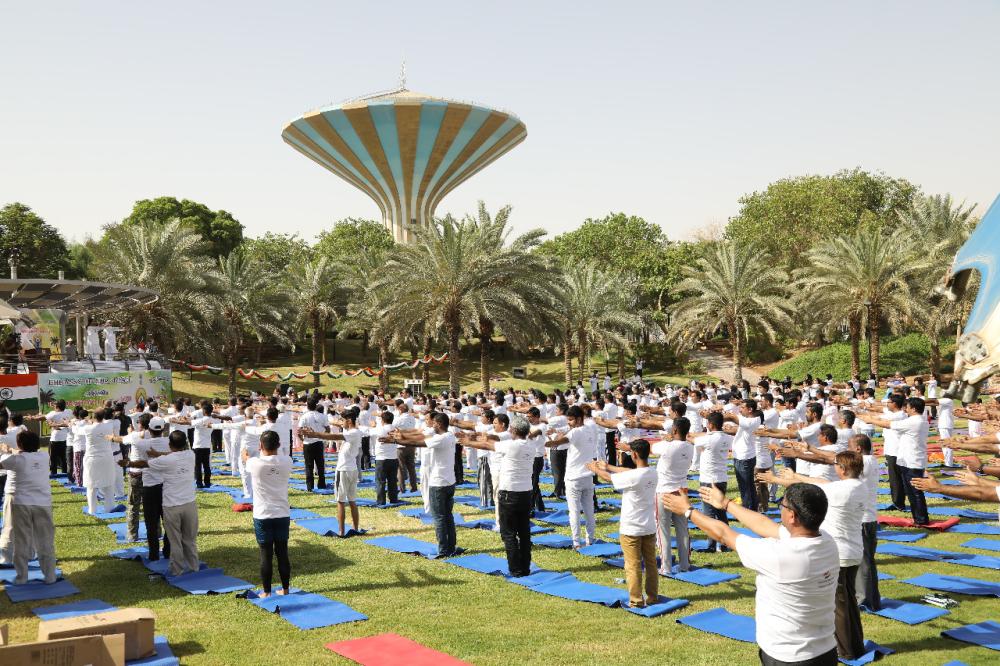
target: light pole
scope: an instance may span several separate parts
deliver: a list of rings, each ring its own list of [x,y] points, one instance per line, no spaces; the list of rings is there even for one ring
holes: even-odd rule
[[[872,346],[871,329],[872,331],[871,314],[872,304],[869,300],[865,300],[863,304],[866,309],[866,316],[867,332],[866,332],[868,352],[868,362],[869,376],[870,378],[873,371]]]

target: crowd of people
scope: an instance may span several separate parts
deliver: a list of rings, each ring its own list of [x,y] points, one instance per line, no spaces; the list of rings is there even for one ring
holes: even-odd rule
[[[37,555],[46,583],[55,580],[50,474],[65,473],[85,489],[89,513],[111,512],[117,497],[127,496],[128,537],[138,541],[140,519],[145,523],[149,559],[169,558],[171,576],[198,570],[196,489],[212,485],[211,452],[220,451],[251,502],[264,596],[272,593],[273,562],[277,560],[281,594],[288,594],[291,574],[288,485],[298,447],[305,467],[307,490],[327,488],[326,452],[338,453],[333,473],[340,530],[359,530],[358,487],[362,472],[374,468],[378,504],[395,504],[406,489],[419,494],[434,524],[441,559],[459,553],[453,514],[456,487],[475,469],[481,506],[493,509],[512,577],[531,573],[531,518],[543,512],[548,498],[566,499],[574,549],[596,542],[597,483],[605,482],[621,494],[620,538],[630,605],[639,607],[658,603],[660,575],[691,570],[694,559],[734,549],[745,567],[757,573],[757,639],[763,664],[825,664],[860,656],[865,640],[859,605],[877,611],[881,605],[875,558],[880,457],[872,439],[880,430],[893,511],[909,510],[915,527],[929,524],[926,491],[979,501],[1000,501],[1000,438],[1000,404],[978,403],[962,406],[921,381],[854,379],[839,385],[830,378],[721,386],[693,381],[686,387],[647,385],[637,376],[633,381],[584,386],[548,393],[537,390],[429,395],[337,392],[238,397],[195,404],[179,399],[170,407],[151,402],[129,409],[117,403],[93,411],[59,402],[45,415],[13,414],[0,405],[0,483],[6,483],[0,563],[15,566],[17,583],[27,579],[27,562]],[[931,423],[937,430],[946,468],[953,467],[963,486],[945,485],[926,474]],[[45,420],[51,432],[48,453],[24,422]],[[707,534],[709,550],[692,553],[688,522]],[[692,505],[688,495],[688,474],[698,476],[700,505]],[[539,480],[545,469],[553,475],[553,491],[546,497]],[[756,540],[729,527],[732,518],[762,538]],[[991,455],[985,463],[973,455],[956,464],[955,451]],[[956,433],[955,418],[968,420],[970,435]],[[731,461],[737,488],[728,487]]]

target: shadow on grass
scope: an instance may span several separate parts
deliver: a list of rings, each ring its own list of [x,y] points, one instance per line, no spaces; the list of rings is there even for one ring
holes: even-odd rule
[[[436,575],[430,571],[419,569],[401,569],[397,568],[393,573],[395,581],[388,583],[384,580],[365,582],[358,582],[353,584],[326,588],[316,591],[321,593],[326,592],[332,593],[341,592],[361,592],[382,589],[386,587],[396,590],[413,590],[432,587],[462,585],[464,581],[446,578]]]
[[[198,654],[204,653],[205,651],[204,647],[199,643],[194,641],[184,641],[179,643],[170,642],[170,648],[174,655],[182,660],[183,664],[183,658]]]

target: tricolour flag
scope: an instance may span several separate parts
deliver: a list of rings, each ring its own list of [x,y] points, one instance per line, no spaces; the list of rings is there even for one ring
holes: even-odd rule
[[[0,374],[0,401],[5,401],[8,409],[12,412],[37,412],[39,407],[38,380],[38,374],[33,373],[29,374]]]

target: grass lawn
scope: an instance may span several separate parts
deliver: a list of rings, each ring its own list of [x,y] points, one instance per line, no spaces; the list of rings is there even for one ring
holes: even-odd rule
[[[756,647],[707,634],[675,624],[677,617],[722,606],[735,613],[753,615],[754,577],[740,568],[735,554],[694,554],[694,562],[742,574],[739,580],[706,588],[661,578],[661,594],[688,599],[691,606],[657,619],[640,618],[621,610],[545,596],[485,575],[469,572],[443,562],[393,553],[364,543],[362,539],[322,538],[293,525],[290,547],[295,586],[336,599],[369,616],[370,620],[304,632],[232,595],[190,596],[160,581],[150,581],[142,565],[110,558],[108,552],[120,547],[102,522],[81,514],[82,498],[56,485],[53,494],[59,566],[83,594],[63,600],[12,605],[0,594],[0,618],[10,624],[14,643],[34,639],[38,624],[29,607],[95,597],[120,607],[150,607],[157,615],[157,632],[166,635],[182,663],[196,665],[350,663],[322,648],[326,642],[393,631],[475,664],[503,666],[511,664],[756,664]],[[887,619],[864,615],[865,636],[899,651],[888,663],[939,665],[956,658],[969,664],[997,664],[997,653],[940,637],[941,629],[1000,617],[1000,599],[960,596],[961,605],[948,616],[913,627]],[[201,526],[198,544],[202,561],[247,581],[258,582],[258,563],[250,513],[232,513],[228,495],[198,493]],[[572,572],[583,580],[612,586],[624,573],[593,558],[568,551],[535,548],[534,560],[541,568]],[[1000,582],[1000,571],[879,556],[880,569],[900,579],[931,571]],[[362,525],[375,535],[402,534],[433,542],[433,528],[391,510],[361,509]],[[499,535],[482,530],[458,530],[458,543],[469,551],[503,555]],[[332,517],[336,510],[327,497],[292,490],[291,504]],[[895,581],[882,582],[883,596],[916,602],[927,591]],[[933,534],[916,545],[958,551],[970,535]],[[618,529],[609,512],[600,512],[597,532],[602,536]],[[456,510],[468,516],[488,516],[456,503]],[[222,477],[223,485],[235,485],[235,479]]]
[[[549,354],[513,359],[508,351],[505,358],[496,358],[491,367],[491,375],[503,377],[492,381],[493,388],[539,388],[548,392],[556,388],[565,388],[563,359]],[[174,395],[196,398],[228,398],[228,378],[226,374],[214,375],[207,372],[192,372],[175,369],[173,376]],[[337,341],[337,360],[330,362],[328,369],[338,370],[346,369],[353,370],[377,364],[373,351],[367,361],[362,360],[360,340]],[[478,347],[468,346],[463,349],[461,385],[466,390],[481,391]],[[360,389],[369,390],[378,388],[378,378],[369,378],[361,375],[353,378],[345,377],[335,380],[323,376],[319,386],[322,391],[341,390],[353,393]],[[307,355],[299,355],[276,363],[263,364],[258,368],[263,372],[276,371],[283,375],[291,371],[302,373],[312,368]],[[431,364],[429,389],[438,392],[448,387],[448,363]],[[247,380],[237,377],[238,392],[244,393],[253,390],[270,395],[277,383],[255,379]],[[657,372],[657,368],[648,368],[645,379],[659,383],[686,384],[691,378]],[[405,378],[420,377],[420,370],[403,369],[390,372],[389,380],[390,390],[402,390]],[[297,390],[310,389],[315,386],[312,377],[301,380],[293,379],[288,383]],[[592,367],[603,378],[606,358],[595,356],[591,359]],[[527,368],[527,379],[513,379],[512,367],[523,366]],[[615,381],[617,366],[613,358],[608,366]],[[409,357],[397,356],[390,362],[409,361]]]

